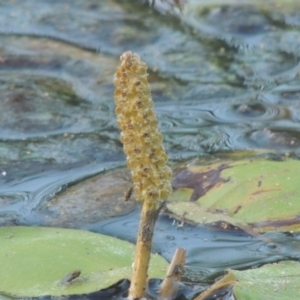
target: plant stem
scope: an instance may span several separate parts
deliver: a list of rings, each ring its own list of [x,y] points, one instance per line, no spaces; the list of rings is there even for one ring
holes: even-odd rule
[[[148,268],[150,259],[152,244],[152,240],[156,221],[160,212],[162,205],[158,208],[151,203],[145,202],[143,203],[142,210],[140,220],[139,230],[137,239],[136,248],[132,278],[129,293],[129,299],[137,300],[142,298],[145,293],[145,288],[148,275]]]
[[[165,278],[162,283],[160,288],[158,300],[170,300],[174,299],[178,291],[180,283],[181,278],[184,272],[185,261],[186,257],[186,250],[183,248],[177,248],[175,252],[171,262]]]
[[[158,207],[162,200],[166,199],[172,191],[171,181],[172,173],[171,169],[167,165],[168,157],[162,142],[163,138],[162,134],[158,131],[158,122],[153,109],[153,103],[149,84],[147,78],[147,64],[140,59],[138,54],[127,51],[120,57],[121,63],[114,77],[114,83],[116,87],[114,95],[116,106],[117,121],[121,132],[121,141],[123,145],[124,152],[127,157],[126,162],[128,167],[131,171],[132,179],[134,186],[134,194],[136,199],[143,202],[139,231],[137,241],[133,275],[131,285],[129,292],[129,298],[136,300],[140,299],[144,296],[152,245],[152,239],[156,220],[162,206]]]

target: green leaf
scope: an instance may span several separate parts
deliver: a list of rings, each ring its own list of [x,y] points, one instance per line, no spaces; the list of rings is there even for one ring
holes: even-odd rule
[[[278,263],[265,265],[260,268],[244,271],[230,271],[234,276],[237,281],[234,285],[233,291],[237,300],[256,300],[260,299],[267,300],[286,300],[297,299],[299,298],[300,284],[300,266],[299,262],[293,261],[285,261]]]
[[[300,266],[299,262],[293,261],[284,261],[277,263],[265,265],[259,268],[244,271],[230,270],[229,269],[227,274],[215,283],[194,300],[201,300],[210,299],[220,289],[233,286],[233,293],[236,300],[285,300],[298,299],[300,287]]]
[[[51,295],[56,296],[60,295],[81,294],[96,291],[109,286],[121,279],[131,277],[132,264],[135,246],[131,244],[114,238],[86,231],[40,227],[1,227],[0,232],[0,291],[6,294],[10,294],[19,297],[32,297],[44,295]],[[153,255],[149,272],[150,277],[163,277],[166,271],[167,262],[157,255]],[[81,270],[81,275],[69,283],[62,283],[63,278],[75,270]]]
[[[226,160],[204,166],[200,166],[194,165],[180,171],[175,175],[174,182],[175,192],[169,199],[179,202],[178,201],[180,195],[182,201],[196,200],[201,207],[206,223],[218,221],[228,221],[234,225],[235,223],[250,224],[252,228],[257,228],[261,231],[274,230],[280,230],[285,231],[289,230],[300,231],[300,221],[296,214],[300,211],[299,190],[299,178],[300,162],[296,160],[274,161],[253,158],[236,161]],[[193,189],[192,196],[190,189]],[[202,222],[200,218],[198,222]]]

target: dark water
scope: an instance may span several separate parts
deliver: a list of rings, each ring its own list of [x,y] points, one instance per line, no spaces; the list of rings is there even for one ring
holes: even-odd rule
[[[229,151],[246,150],[262,150],[280,155],[300,157],[300,83],[299,54],[300,4],[296,1],[170,1],[152,1],[152,6],[145,1],[47,0],[0,0],[0,224],[71,226],[68,222],[62,223],[53,217],[50,225],[45,218],[47,204],[67,188],[99,174],[124,166],[124,157],[114,114],[113,88],[112,79],[122,53],[129,50],[139,53],[149,66],[149,76],[155,108],[171,162],[175,162]],[[262,242],[243,235],[218,233],[190,227],[180,231],[161,217],[155,242],[155,249],[170,260],[175,248],[184,244],[188,249],[187,265],[190,279],[200,278],[204,280],[228,267],[245,268],[272,261],[289,258],[298,259],[299,239],[279,233],[272,238],[282,247],[270,249]],[[94,225],[74,222],[71,227],[84,228],[115,235],[118,222],[131,224],[127,233],[118,237],[134,241],[136,222],[132,214],[120,219],[111,219],[98,223],[96,214]],[[236,249],[242,245],[246,251],[242,253]],[[218,256],[221,248],[224,254],[221,261]],[[111,228],[107,225],[112,222],[116,222]],[[211,242],[198,242],[206,239]]]
[[[186,248],[187,252],[185,279],[189,281],[199,282],[210,282],[216,275],[220,275],[225,270],[229,268],[238,269],[244,269],[282,260],[287,259],[295,260],[300,258],[300,237],[291,234],[287,234],[276,232],[263,234],[265,239],[269,239],[273,243],[268,243],[259,237],[254,237],[240,230],[223,230],[219,227],[212,228],[208,228],[186,224],[182,227],[178,227],[172,218],[162,213],[157,222],[154,238],[153,252],[160,254],[170,262],[176,249],[180,246]],[[136,237],[138,225],[138,218],[139,214],[136,211],[128,215],[102,221],[84,226],[83,228],[134,242]]]

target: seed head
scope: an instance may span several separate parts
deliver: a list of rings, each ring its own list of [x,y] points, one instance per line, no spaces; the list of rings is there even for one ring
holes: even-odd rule
[[[127,157],[127,166],[131,171],[135,197],[139,200],[155,204],[160,200],[167,198],[172,190],[171,185],[171,181],[172,174],[171,170],[167,165],[168,158],[162,143],[163,138],[161,133],[159,133],[157,124],[158,124],[153,108],[153,103],[147,77],[147,66],[136,53],[126,52],[120,58],[121,64],[116,73],[114,79],[114,83],[116,88],[114,96],[116,105],[117,122],[121,132],[121,139],[124,151]]]

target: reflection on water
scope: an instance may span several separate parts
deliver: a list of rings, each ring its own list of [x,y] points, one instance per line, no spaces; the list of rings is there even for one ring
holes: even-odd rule
[[[124,165],[124,157],[114,114],[112,78],[118,64],[120,54],[127,50],[137,51],[149,66],[150,82],[160,125],[171,160],[178,160],[228,151],[251,149],[263,149],[270,152],[299,156],[300,130],[300,111],[299,48],[300,4],[296,1],[236,1],[232,0],[212,1],[205,0],[199,1],[116,1],[72,0],[60,1],[38,0],[1,0],[0,5],[0,100],[1,109],[0,128],[0,224],[43,224],[44,218],[39,212],[46,203],[66,187],[107,170]],[[56,225],[54,216],[51,224]]]

